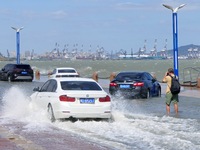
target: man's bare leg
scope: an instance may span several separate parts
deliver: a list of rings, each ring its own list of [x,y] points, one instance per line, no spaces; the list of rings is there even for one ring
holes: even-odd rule
[[[168,116],[170,113],[170,106],[166,104],[166,110]]]
[[[176,114],[178,114],[178,103],[174,103],[174,109]]]

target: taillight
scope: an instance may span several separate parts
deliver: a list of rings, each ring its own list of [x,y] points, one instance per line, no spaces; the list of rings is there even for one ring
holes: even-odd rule
[[[66,95],[63,95],[59,96],[59,98],[60,101],[69,102],[75,102],[75,98],[73,97],[69,97]]]
[[[99,102],[110,102],[111,101],[109,96],[107,95],[108,96],[99,98]]]
[[[118,85],[115,83],[110,83],[111,88],[112,87],[116,87]]]
[[[145,85],[144,84],[143,82],[137,82],[133,84],[133,85],[137,87],[141,87]]]

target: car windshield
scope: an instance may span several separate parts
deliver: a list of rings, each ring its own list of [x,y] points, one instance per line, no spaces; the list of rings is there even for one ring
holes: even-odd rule
[[[16,65],[16,68],[23,69],[30,69],[30,65]]]
[[[103,90],[101,88],[97,83],[89,81],[61,81],[61,88],[64,90],[95,90],[99,91]]]
[[[141,79],[142,74],[140,73],[134,72],[136,73],[119,73],[116,77],[117,80],[136,80]]]
[[[62,69],[58,70],[58,73],[76,73],[76,71],[72,69]]]

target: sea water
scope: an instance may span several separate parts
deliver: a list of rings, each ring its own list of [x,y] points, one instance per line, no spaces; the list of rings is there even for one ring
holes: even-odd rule
[[[31,65],[34,70],[34,71],[39,70],[41,75],[46,75],[54,69],[54,68],[59,67],[74,67],[79,73],[82,77],[91,77],[94,72],[98,73],[99,78],[105,79],[109,79],[110,74],[114,72],[115,73],[117,73],[121,71],[146,71],[152,73],[154,73],[159,81],[161,81],[164,75],[168,68],[173,67],[173,61],[174,60],[171,59],[167,60],[95,60],[97,61],[89,60],[80,60],[68,61],[64,60],[44,61],[21,61],[21,63],[27,63]],[[199,67],[200,65],[200,61],[199,59],[196,59],[192,60],[179,60],[179,78],[182,82],[183,78],[183,74],[184,68],[193,67]],[[4,62],[4,61],[0,63],[0,68],[2,68],[5,64],[10,63],[15,63],[15,61],[13,62]],[[185,74],[187,74],[189,70],[185,69]]]
[[[111,97],[112,99],[112,110],[113,120],[112,122],[98,121],[78,121],[73,123],[68,121],[64,122],[56,121],[53,125],[47,118],[46,110],[42,110],[39,108],[34,108],[27,97],[31,94],[34,87],[40,86],[49,78],[44,75],[40,81],[35,80],[31,83],[21,82],[15,82],[9,83],[5,81],[0,81],[1,86],[0,89],[0,118],[1,116],[0,124],[15,122],[24,122],[23,132],[30,133],[44,131],[52,131],[51,127],[55,127],[61,130],[65,130],[74,134],[101,144],[107,145],[113,149],[122,149],[129,150],[148,149],[178,150],[187,149],[196,150],[200,149],[200,108],[199,110],[200,102],[200,98],[195,97],[180,96],[179,109],[179,116],[175,115],[172,105],[171,107],[171,114],[166,116],[164,91],[162,92],[162,96],[158,98],[144,99],[128,99]],[[98,64],[94,65],[87,64],[84,66],[75,67],[79,64],[72,66],[66,62],[69,66],[67,67],[74,67],[87,77],[94,71],[104,72],[101,77],[109,75],[110,70],[105,66],[106,62],[92,62]],[[123,67],[131,70],[131,65],[124,61],[122,61],[121,68],[113,65],[117,65],[117,60],[116,63],[112,62],[113,64],[112,71],[118,71],[123,70]],[[166,61],[163,65],[157,64],[157,66],[163,66],[163,68],[155,67],[156,61],[151,61],[145,65],[152,63],[155,68],[148,68],[148,71],[154,71],[159,70],[163,72],[168,66]],[[43,70],[45,75],[48,70],[59,66],[47,66],[37,65],[38,61],[34,66]],[[137,61],[135,66],[137,70],[143,68]],[[100,81],[105,86],[108,82],[106,78],[106,82]],[[99,64],[103,68],[97,67]],[[87,73],[86,73],[82,70],[87,70]],[[107,92],[107,87],[104,88]]]

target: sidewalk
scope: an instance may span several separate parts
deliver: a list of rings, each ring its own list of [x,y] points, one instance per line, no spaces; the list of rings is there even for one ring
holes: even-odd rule
[[[92,150],[113,150],[109,148],[100,143],[95,143],[90,141],[83,138],[77,137],[77,135],[74,135],[70,133],[68,135],[67,131],[66,133],[61,135],[60,133],[52,133],[42,132],[34,134],[35,133],[24,136],[23,136],[19,134],[16,134],[21,132],[21,126],[17,125],[18,126],[17,133],[13,133],[15,132],[6,129],[6,127],[0,126],[0,150],[79,150],[83,149]]]

